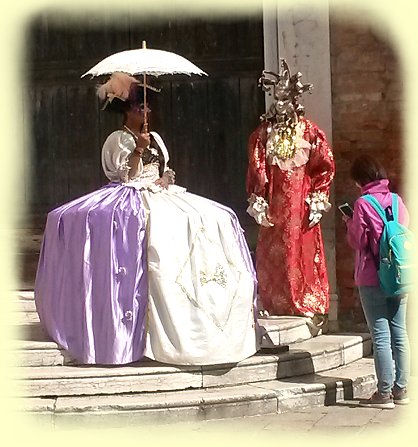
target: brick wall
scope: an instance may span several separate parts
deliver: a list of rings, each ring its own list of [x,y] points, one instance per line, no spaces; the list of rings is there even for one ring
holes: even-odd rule
[[[403,142],[401,113],[403,105],[402,84],[399,61],[390,43],[386,41],[370,26],[341,20],[341,16],[331,17],[330,27],[333,127],[333,147],[336,161],[335,198],[337,205],[346,201],[353,203],[358,194],[358,189],[350,182],[349,171],[352,160],[360,153],[367,153],[379,159],[388,171],[394,190],[402,189],[402,150]],[[363,317],[353,279],[354,255],[345,241],[345,228],[338,211],[335,207],[336,217],[336,273],[340,299],[339,306],[340,319],[348,318],[362,321]]]

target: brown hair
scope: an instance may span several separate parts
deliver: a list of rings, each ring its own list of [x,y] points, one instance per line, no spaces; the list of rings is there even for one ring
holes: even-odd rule
[[[364,186],[369,183],[374,181],[383,179],[387,179],[387,175],[384,168],[379,161],[368,155],[359,155],[353,162],[350,171],[351,178],[361,186]]]

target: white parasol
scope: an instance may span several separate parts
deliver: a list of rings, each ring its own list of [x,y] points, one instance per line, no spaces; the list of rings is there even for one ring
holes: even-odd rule
[[[144,93],[144,102],[146,102],[146,75],[159,76],[165,74],[187,74],[208,75],[195,65],[185,58],[175,53],[166,51],[146,48],[146,42],[143,40],[141,49],[128,50],[116,53],[107,57],[81,76],[82,77],[89,75],[93,77],[108,74],[115,72],[124,72],[131,75],[143,75]],[[144,116],[144,128],[147,129],[147,112],[145,109]]]

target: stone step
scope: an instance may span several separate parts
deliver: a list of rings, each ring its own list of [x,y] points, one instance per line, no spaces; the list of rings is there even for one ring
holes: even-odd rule
[[[34,297],[34,293],[33,288],[29,290],[22,290],[14,291],[13,305],[12,308],[13,310],[18,312],[21,311],[32,312],[36,312],[36,309]]]
[[[34,292],[31,288],[31,290],[26,290],[19,290],[15,291],[15,295],[17,300],[34,300]]]
[[[75,364],[76,362],[62,349],[56,344],[51,341],[41,326],[39,320],[35,305],[33,291],[16,291],[14,322],[19,328],[17,332],[19,340],[19,342],[14,344],[19,353],[16,357],[16,364],[19,366],[51,366]],[[262,348],[271,348],[279,346],[283,346],[311,339],[311,338],[322,334],[322,330],[312,325],[310,318],[281,316],[279,317],[270,317],[267,319],[259,319],[259,323],[262,329],[263,334],[262,343]],[[48,352],[44,351],[48,348]],[[54,353],[51,349],[55,349]]]
[[[259,323],[264,329],[265,336],[263,339],[263,345],[266,346],[287,344],[305,340],[322,333],[321,330],[316,328],[310,324],[310,319],[302,317],[287,317],[283,316],[272,319],[258,319]],[[12,308],[16,311],[13,316],[15,324],[22,325],[32,324],[40,322],[36,309],[34,301],[28,300],[21,300]]]
[[[252,382],[260,382],[321,372],[351,363],[371,353],[371,341],[369,334],[334,334],[320,336],[290,345],[288,352],[277,354],[257,354],[236,364],[230,364],[203,366],[170,366],[151,361],[134,363],[126,366],[41,366],[18,368],[17,377],[20,381],[20,394],[35,397],[82,395],[111,394],[183,390],[187,388],[198,389],[240,385]],[[53,358],[55,349],[45,349]]]
[[[263,346],[280,345],[286,345],[290,343],[306,340],[321,333],[321,330],[313,326],[309,318],[299,317],[277,316],[279,317],[270,317],[266,319],[263,318],[259,319],[259,325],[263,327],[266,334],[263,341]],[[39,322],[39,318],[36,312],[36,308],[34,299],[33,292],[18,291],[16,295],[16,299],[13,307],[18,314],[15,318],[16,323],[22,325],[35,323]]]
[[[20,351],[16,358],[18,366],[48,366],[48,358],[42,354],[45,349],[55,349],[55,354],[50,365],[64,365],[77,363],[69,355],[54,342],[50,340],[48,336],[37,319],[37,314],[33,312],[31,317],[26,317],[27,313],[23,312],[26,321],[16,320],[18,325],[17,336],[18,340],[13,341],[11,345],[15,349]],[[284,318],[280,320],[275,320],[274,324],[269,323],[266,329],[267,336],[262,339],[262,348],[271,348],[279,346],[285,346],[312,338],[314,333],[304,319],[296,317],[292,318]],[[260,325],[265,324],[260,319]],[[49,357],[52,352],[48,352]]]
[[[40,322],[39,317],[36,311],[32,311],[24,312],[26,311],[21,311],[19,312],[15,312],[13,316],[12,317],[15,324],[21,325],[25,325],[29,324],[38,323]]]
[[[146,393],[135,393],[114,395],[62,396],[51,398],[25,398],[22,403],[24,410],[33,415],[34,420],[56,428],[87,427],[91,428],[100,427],[112,428],[145,424],[165,424],[185,421],[192,423],[196,421],[289,412],[299,409],[334,404],[340,401],[358,398],[370,394],[375,388],[375,380],[373,362],[372,358],[362,358],[350,364],[323,372],[317,372],[297,378],[274,379],[263,382],[252,382],[232,387],[203,388],[189,390]]]
[[[21,298],[15,300],[12,307],[14,311],[19,312],[27,313],[31,312],[36,313],[36,307],[34,299],[25,299]]]

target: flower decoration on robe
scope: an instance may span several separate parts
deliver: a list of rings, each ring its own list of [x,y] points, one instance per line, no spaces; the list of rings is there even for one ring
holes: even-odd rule
[[[268,203],[264,198],[253,193],[248,200],[249,206],[246,211],[251,216],[255,219],[258,224],[266,227],[270,227],[275,225],[268,221],[267,217],[268,209]]]
[[[327,211],[332,207],[328,199],[328,195],[323,192],[313,192],[306,198],[306,202],[308,203],[310,211],[309,218],[309,226],[310,228],[319,222],[322,217],[322,213]]]

